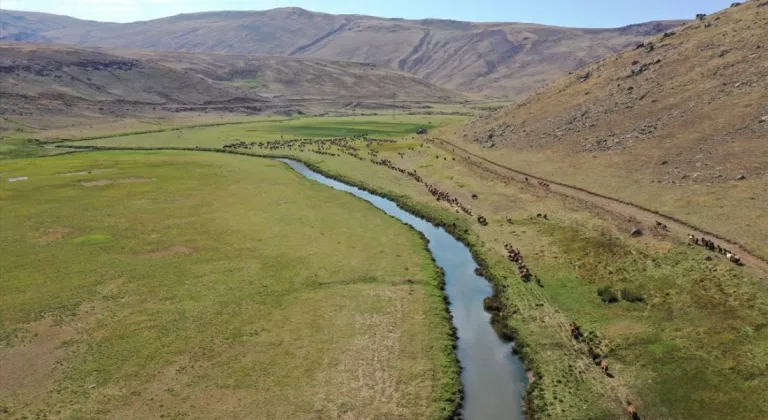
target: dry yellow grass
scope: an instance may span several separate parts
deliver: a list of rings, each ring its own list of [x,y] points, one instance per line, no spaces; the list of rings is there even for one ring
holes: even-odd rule
[[[763,119],[768,113],[768,14],[755,0],[674,29],[674,34],[652,39],[653,48],[638,48],[598,62],[543,89],[517,104],[480,118],[464,127],[447,128],[440,136],[460,143],[472,151],[502,164],[540,176],[639,204],[674,216],[744,244],[764,257],[768,257],[768,158],[768,121]],[[743,172],[747,179],[735,180]]]

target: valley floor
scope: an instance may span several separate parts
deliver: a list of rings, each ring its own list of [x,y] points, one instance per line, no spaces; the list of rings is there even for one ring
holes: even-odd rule
[[[623,416],[630,400],[644,419],[762,419],[768,416],[768,403],[762,398],[768,383],[767,287],[759,267],[736,267],[717,254],[687,244],[680,232],[649,228],[641,238],[630,238],[628,234],[635,223],[611,211],[530,183],[518,182],[467,161],[460,155],[389,127],[379,137],[400,138],[395,142],[345,141],[341,143],[308,142],[306,147],[257,145],[235,151],[248,154],[293,156],[322,171],[398,200],[403,206],[444,225],[471,246],[495,286],[502,308],[501,328],[517,332],[517,348],[535,377],[527,398],[529,409],[540,418],[614,419]],[[231,143],[281,139],[240,124],[234,132],[232,127],[184,131],[182,139],[173,132],[96,139],[74,143],[79,146],[220,148]],[[392,166],[417,173],[426,182],[473,208],[471,217],[435,198],[424,184],[381,163],[386,158]],[[520,250],[536,281],[522,281],[517,267],[508,260],[504,244],[511,244]],[[286,126],[282,130],[285,139],[332,136],[321,127],[296,130]],[[590,348],[608,362],[609,376],[593,363],[588,354]],[[571,337],[569,323],[576,321],[586,337],[578,341]],[[382,270],[396,270],[402,263],[394,267],[381,258]],[[249,160],[245,157],[219,155],[216,159]],[[486,227],[476,222],[478,214],[489,220]],[[240,187],[217,194],[242,194]],[[260,188],[255,194],[274,194],[270,188]],[[365,132],[359,120],[352,132]],[[305,197],[282,194],[289,201]],[[112,156],[99,152],[85,156]],[[292,217],[290,212],[282,212],[280,217]],[[185,153],[186,160],[198,155]],[[332,308],[344,312],[350,308]]]

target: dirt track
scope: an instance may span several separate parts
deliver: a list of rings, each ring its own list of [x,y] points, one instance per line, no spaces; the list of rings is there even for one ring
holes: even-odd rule
[[[598,206],[613,213],[627,218],[631,217],[639,221],[646,226],[653,226],[657,220],[667,225],[673,235],[685,240],[689,232],[698,237],[716,238],[719,245],[732,250],[739,255],[746,268],[758,272],[764,280],[768,280],[768,261],[751,253],[741,244],[713,233],[671,216],[628,202],[589,191],[582,188],[557,182],[517,170],[503,165],[473,153],[451,142],[438,138],[429,138],[434,144],[446,151],[465,158],[469,158],[476,166],[513,180],[524,183],[527,177],[532,184],[540,181],[550,184],[549,190],[555,193],[578,199]]]

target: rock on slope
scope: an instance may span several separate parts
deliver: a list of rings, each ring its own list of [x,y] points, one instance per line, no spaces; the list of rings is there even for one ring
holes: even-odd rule
[[[417,21],[354,15],[333,15],[310,12],[296,7],[256,12],[217,12],[188,14],[150,21],[122,24],[92,22],[39,13],[7,11],[0,12],[0,20],[3,24],[0,39],[41,41],[157,50],[317,57],[338,60],[374,63],[405,71],[429,81],[449,88],[495,96],[518,97],[569,71],[616,52],[651,35],[665,31],[680,22],[653,22],[614,29],[578,29],[514,23],[476,23],[429,19]]]
[[[556,82],[516,104],[471,122],[462,133],[464,139],[494,146],[497,156],[530,150],[562,153],[557,156],[591,155],[598,157],[605,155],[628,172],[635,169],[647,174],[652,181],[667,183],[710,183],[730,180],[743,171],[754,177],[768,172],[768,30],[768,1],[748,2],[671,30],[621,54],[595,63]]]

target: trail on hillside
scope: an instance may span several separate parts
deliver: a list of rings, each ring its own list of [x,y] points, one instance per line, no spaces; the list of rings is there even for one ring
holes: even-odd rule
[[[677,218],[620,199],[607,196],[578,187],[562,183],[530,174],[498,163],[469,151],[453,143],[443,139],[433,137],[429,139],[446,151],[469,159],[475,166],[495,173],[503,177],[525,183],[525,178],[534,183],[541,181],[550,184],[549,191],[581,200],[593,204],[618,215],[635,218],[646,225],[651,226],[657,221],[664,223],[670,228],[671,232],[679,237],[683,237],[689,233],[699,237],[705,237],[716,238],[723,247],[731,249],[739,255],[743,263],[747,268],[759,272],[764,280],[768,280],[765,276],[768,272],[768,260],[752,253],[741,244],[717,234],[695,226]]]

